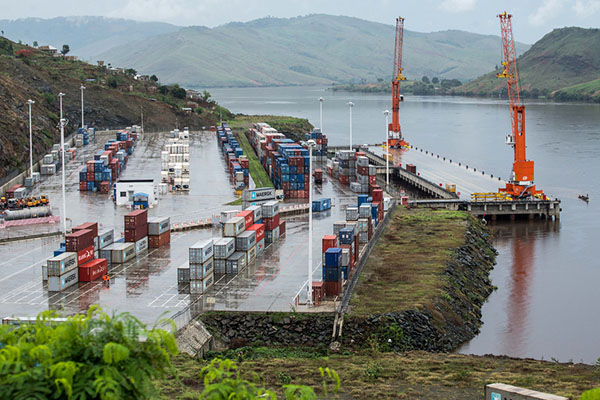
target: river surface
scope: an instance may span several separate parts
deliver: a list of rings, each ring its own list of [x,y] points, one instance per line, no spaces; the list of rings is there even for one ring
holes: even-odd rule
[[[600,104],[553,103],[540,101],[526,101],[527,157],[535,161],[535,182],[546,194],[562,199],[562,213],[560,222],[547,221],[500,223],[494,226],[495,234],[494,244],[499,252],[497,264],[491,274],[492,283],[498,288],[483,306],[483,323],[480,334],[460,349],[460,353],[493,354],[592,363],[600,357],[600,258],[596,252],[600,247]],[[400,120],[404,136],[412,144],[507,179],[512,166],[513,150],[503,143],[510,127],[508,102],[504,100],[429,96],[407,96],[401,105]],[[321,87],[280,87],[273,88],[210,89],[212,96],[221,104],[236,113],[287,115],[308,118],[313,125],[319,126],[319,97],[323,97],[323,131],[328,136],[330,145],[345,145],[349,143],[349,101],[353,101],[353,144],[379,143],[385,140],[385,118],[383,111],[391,108],[391,95],[330,92]],[[578,194],[590,194],[590,204],[577,199]]]

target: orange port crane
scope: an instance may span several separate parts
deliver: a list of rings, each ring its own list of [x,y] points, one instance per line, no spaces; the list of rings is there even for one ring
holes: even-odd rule
[[[514,199],[523,198],[537,197],[542,194],[542,190],[536,190],[534,183],[534,162],[526,159],[525,113],[525,106],[521,104],[519,92],[519,84],[517,70],[516,59],[511,20],[512,15],[505,12],[498,15],[501,27],[503,61],[502,60],[503,72],[498,74],[497,77],[506,78],[511,116],[512,133],[506,136],[506,143],[512,146],[514,150],[514,160],[511,178],[504,188],[499,189],[500,192],[504,192]]]
[[[403,101],[403,97],[400,93],[400,82],[406,80],[402,73],[403,69],[402,64],[403,30],[404,18],[398,17],[396,20],[395,55],[394,60],[394,67],[392,83],[392,97],[393,101],[392,108],[392,123],[389,124],[388,129],[388,147],[397,148],[409,145],[403,138],[399,121],[399,104]]]

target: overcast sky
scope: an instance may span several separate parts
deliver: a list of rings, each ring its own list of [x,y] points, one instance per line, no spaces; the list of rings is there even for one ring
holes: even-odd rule
[[[267,16],[288,17],[317,13],[352,16],[393,25],[397,15],[406,18],[405,28],[414,31],[428,32],[450,29],[457,29],[486,34],[499,34],[499,23],[495,16],[505,8],[514,15],[513,28],[516,40],[531,44],[553,29],[566,26],[600,27],[600,0],[505,0],[501,1],[479,0],[307,0],[110,0],[92,1],[70,0],[0,0],[0,19],[13,19],[31,17],[49,18],[59,16],[88,15],[126,18],[145,21],[161,21],[183,26],[200,25],[212,27],[232,21],[247,21]]]

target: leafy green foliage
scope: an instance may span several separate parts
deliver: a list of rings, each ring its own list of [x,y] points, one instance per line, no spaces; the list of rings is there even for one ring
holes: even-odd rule
[[[70,46],[67,44],[63,44],[61,51],[61,53],[63,56],[68,54],[70,51]]]
[[[171,367],[171,356],[178,353],[174,336],[170,333],[156,328],[149,329],[137,319],[126,313],[110,316],[94,306],[90,308],[87,314],[70,317],[67,322],[61,323],[50,321],[56,314],[50,311],[42,312],[34,323],[17,326],[0,325],[0,343],[4,344],[0,352],[0,398],[5,399],[94,399],[151,398],[156,392],[151,380],[163,376]]]
[[[259,398],[276,400],[277,396],[274,392],[263,387],[257,380],[250,381],[240,376],[237,363],[229,359],[213,358],[210,363],[202,369],[200,374],[203,381],[204,389],[200,397],[202,399],[219,400],[230,399],[255,399]],[[311,400],[318,399],[314,389],[308,386],[290,384],[291,378],[287,373],[283,372],[279,374],[280,380],[283,384],[284,395],[287,400]],[[333,383],[333,392],[337,393],[341,386],[340,379],[337,373],[333,369],[327,368],[319,368],[319,372],[321,376],[323,393],[326,398],[328,394],[328,387]]]
[[[4,38],[0,38],[0,55],[13,55],[13,49],[12,42]]]
[[[365,367],[364,373],[365,377],[368,382],[373,383],[379,378],[383,369],[380,363],[368,363]]]
[[[600,388],[595,388],[597,389],[592,389],[582,393],[580,400],[600,400]]]

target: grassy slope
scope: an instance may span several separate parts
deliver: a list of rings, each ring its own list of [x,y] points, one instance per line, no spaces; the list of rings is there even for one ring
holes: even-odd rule
[[[534,88],[540,91],[549,92],[574,85],[597,80],[600,75],[600,29],[587,29],[572,27],[568,28],[556,29],[546,35],[532,46],[528,51],[518,58],[517,62],[520,85],[522,90],[532,91]],[[496,70],[455,89],[456,93],[467,93],[479,95],[493,94],[501,92],[506,86],[505,80],[496,78]]]
[[[288,137],[297,141],[304,140],[304,134],[311,131],[314,127],[307,119],[287,116],[261,115],[235,115],[234,119],[227,120],[227,122],[232,129],[246,131],[251,128],[254,123],[260,122],[264,122],[268,124],[279,132],[283,133]]]
[[[392,220],[369,257],[351,300],[351,314],[359,316],[418,308],[432,304],[441,294],[446,283],[443,273],[453,250],[464,244],[464,232],[468,215],[461,212],[397,208]]]
[[[142,71],[152,71],[165,81],[175,81],[190,85],[203,86],[300,85],[362,80],[375,81],[377,77],[390,77],[393,63],[394,26],[347,17],[324,15],[310,15],[288,19],[266,18],[244,23],[232,23],[212,29],[201,27],[189,27],[176,32],[117,47],[101,55],[99,59],[110,60],[115,65],[131,65]],[[405,73],[408,77],[419,78],[423,75],[464,79],[472,79],[497,65],[499,37],[458,31],[420,33],[406,30],[404,46]],[[527,45],[517,44],[519,54],[526,49]]]
[[[566,98],[564,99],[579,100],[600,102],[600,79],[564,88],[557,91],[552,94],[553,97],[559,99]]]
[[[245,155],[249,158],[249,172],[257,188],[266,187],[273,187],[273,184],[270,179],[265,170],[260,163],[256,154],[250,144],[245,134],[242,132],[236,135]]]
[[[241,360],[240,368],[243,376],[250,380],[254,375],[260,383],[281,393],[281,386],[289,380],[293,383],[311,385],[320,394],[321,380],[318,367],[331,367],[338,373],[341,380],[341,389],[338,398],[351,399],[375,399],[379,398],[477,400],[482,398],[484,384],[501,382],[578,399],[582,392],[599,385],[600,371],[592,366],[580,364],[561,364],[547,361],[527,360],[490,356],[469,356],[453,354],[435,354],[415,351],[403,354],[383,353],[325,354],[297,349],[279,349],[267,348],[251,349],[243,348],[236,352],[229,352],[224,355],[235,360]],[[163,397],[173,399],[195,398],[202,390],[200,371],[205,362],[182,355],[175,359],[176,370],[183,386],[171,377],[159,382]]]

